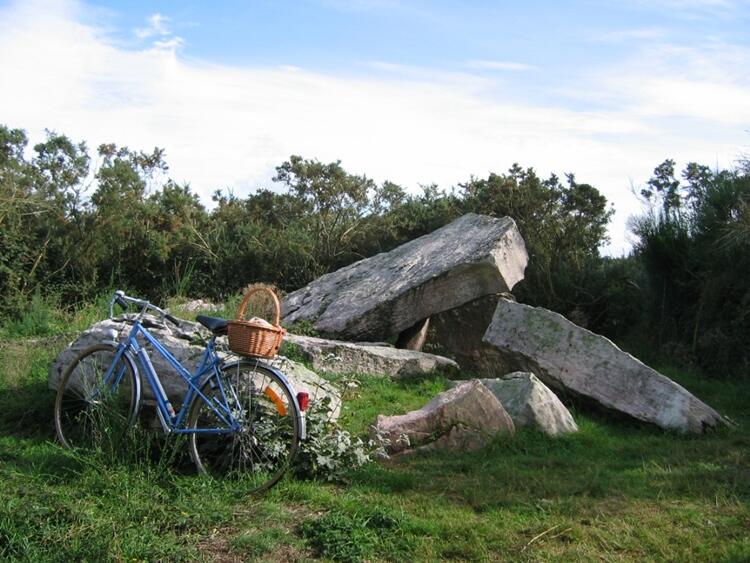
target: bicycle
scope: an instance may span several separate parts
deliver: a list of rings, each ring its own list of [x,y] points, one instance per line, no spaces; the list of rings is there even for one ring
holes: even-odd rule
[[[125,311],[133,304],[140,312],[132,319],[133,325],[126,338],[117,343],[117,332],[112,330],[105,340],[82,351],[63,372],[56,395],[54,414],[56,434],[60,443],[68,448],[93,447],[109,435],[119,435],[132,427],[138,418],[141,405],[141,372],[154,395],[158,420],[164,432],[187,435],[189,452],[198,471],[213,475],[250,475],[252,492],[264,491],[278,482],[295,459],[299,443],[305,436],[304,410],[308,402],[307,393],[296,393],[292,385],[280,371],[256,358],[225,360],[216,351],[216,338],[227,333],[227,320],[200,315],[195,319],[212,333],[197,367],[191,374],[142,324],[147,311],[179,327],[179,319],[147,301],[128,296],[118,289],[109,304],[109,318],[114,319],[114,306],[119,305]],[[139,336],[167,361],[188,385],[178,410],[174,409],[153,366],[145,346],[139,343]]]

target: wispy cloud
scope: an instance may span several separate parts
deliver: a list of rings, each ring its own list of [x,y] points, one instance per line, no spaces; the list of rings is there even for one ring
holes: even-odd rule
[[[676,9],[684,9],[727,8],[731,8],[742,2],[742,0],[635,0],[639,4],[650,4],[653,6],[659,6]]]
[[[589,37],[589,40],[596,42],[609,43],[617,43],[636,40],[637,41],[646,41],[663,40],[668,37],[669,33],[666,29],[657,27],[645,27],[643,28],[625,29],[613,30],[597,33]]]
[[[468,67],[473,69],[482,70],[507,71],[522,71],[537,70],[536,66],[518,62],[489,60],[472,60],[467,63]]]
[[[171,27],[171,18],[159,13],[154,13],[146,19],[148,24],[146,27],[134,29],[134,33],[137,38],[141,40],[153,39],[152,48],[156,50],[174,52],[183,47],[185,43],[183,38],[173,33]]]
[[[171,19],[159,13],[155,13],[147,18],[148,25],[145,27],[135,29],[134,34],[140,39],[145,39],[157,36],[163,36],[170,35],[171,31],[168,26]]]
[[[446,70],[382,61],[367,61],[365,66],[390,80],[395,80],[439,84],[446,84],[454,88],[466,91],[476,91],[487,84],[487,80],[483,77],[471,72],[458,70]]]
[[[174,179],[188,181],[207,202],[214,189],[232,187],[238,195],[270,182],[274,167],[294,153],[327,161],[341,159],[348,169],[381,180],[390,179],[410,188],[433,181],[445,187],[510,166],[514,162],[537,167],[541,173],[574,171],[579,179],[597,185],[618,208],[612,234],[615,252],[626,247],[626,218],[638,208],[629,190],[629,180],[643,181],[665,156],[730,164],[740,143],[747,141],[750,54],[744,49],[721,44],[691,48],[661,45],[639,53],[629,63],[570,76],[565,97],[556,92],[544,103],[522,102],[506,84],[508,78],[486,73],[450,73],[385,63],[365,76],[312,72],[297,67],[267,68],[224,66],[182,57],[166,20],[158,19],[149,38],[165,48],[125,49],[95,26],[82,24],[80,6],[71,0],[65,4],[19,2],[0,9],[0,63],[4,80],[14,88],[0,88],[0,122],[28,129],[36,141],[48,127],[92,144],[115,141],[136,148],[165,147]],[[506,61],[473,61],[491,64],[487,70],[523,70]],[[597,103],[563,105],[571,96]],[[49,96],[50,85],[55,84],[55,96]]]
[[[398,0],[320,0],[321,4],[335,9],[349,11],[366,11],[398,8],[404,4]]]
[[[696,20],[727,19],[734,18],[747,0],[619,0],[624,4],[643,11],[665,14],[670,17],[675,17],[685,20]]]
[[[371,13],[376,12],[394,14],[406,14],[413,16],[431,18],[434,11],[429,5],[424,6],[419,3],[406,0],[315,0],[324,8],[346,13]]]
[[[596,81],[598,86],[586,92],[582,89],[577,90],[583,95],[596,97],[610,105],[615,105],[634,116],[703,120],[708,123],[733,125],[745,128],[750,120],[750,48],[717,42],[706,42],[692,46],[664,43],[641,47],[630,59],[623,62],[615,69],[600,69],[590,76],[589,81]]]
[[[158,40],[153,43],[153,47],[157,49],[168,51],[175,51],[180,48],[184,46],[185,43],[182,37],[175,36],[167,39]]]

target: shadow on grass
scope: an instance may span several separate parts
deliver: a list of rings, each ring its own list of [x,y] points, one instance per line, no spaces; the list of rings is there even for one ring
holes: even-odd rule
[[[750,438],[743,430],[750,422],[750,393],[742,382],[707,381],[690,374],[674,372],[671,376],[713,406],[739,423],[739,428],[716,428],[703,435],[686,435],[663,431],[656,427],[594,408],[584,402],[576,402],[572,410],[581,430],[576,434],[554,439],[530,429],[520,429],[514,438],[501,440],[481,451],[466,453],[418,453],[367,466],[353,473],[352,484],[369,491],[384,494],[411,494],[444,499],[482,511],[497,507],[524,507],[539,501],[574,501],[581,498],[614,499],[737,502],[750,502]],[[388,410],[392,406],[371,397],[379,395],[381,383],[365,380],[365,389],[355,402],[365,402],[361,409],[374,421],[372,403]],[[429,395],[441,382],[425,380],[418,382],[402,382],[396,388],[412,395]],[[365,426],[356,404],[350,417],[359,429]]]
[[[12,435],[22,437],[46,436],[51,439],[54,434],[53,418],[54,398],[54,392],[49,389],[44,381],[32,380],[13,387],[0,387],[0,432],[4,435]]]
[[[52,483],[93,468],[101,470],[119,468],[145,469],[148,465],[154,473],[195,474],[195,468],[188,456],[183,436],[165,436],[160,430],[147,429],[140,425],[112,442],[105,441],[94,451],[71,452],[58,444],[55,437],[53,415],[55,393],[48,388],[46,380],[28,378],[12,387],[0,387],[0,470],[25,474],[32,477],[45,479]],[[145,419],[147,406],[140,410]]]
[[[0,388],[0,468],[5,472],[15,472],[33,476],[44,476],[52,481],[68,478],[72,472],[76,472],[82,470],[82,463],[54,442],[54,427],[53,420],[54,392],[47,388],[46,381],[34,380],[30,379],[14,386]]]
[[[731,497],[743,502],[750,502],[750,439],[736,431],[727,430],[700,437],[687,437],[639,427],[623,428],[605,427],[579,416],[580,433],[569,437],[552,439],[531,430],[521,429],[512,440],[499,441],[484,450],[458,455],[451,453],[416,454],[365,467],[352,476],[353,484],[364,489],[385,494],[412,492],[416,494],[446,498],[481,511],[492,507],[528,505],[539,500],[583,497],[676,500],[706,500]]]
[[[529,429],[520,429],[513,439],[500,440],[484,450],[462,454],[448,453],[414,454],[367,466],[353,473],[352,484],[369,491],[386,494],[411,494],[446,499],[481,510],[496,506],[522,506],[543,499],[568,499],[585,498],[608,499],[626,498],[650,500],[712,500],[729,498],[742,502],[750,502],[750,438],[746,430],[750,424],[750,390],[740,381],[712,381],[674,369],[668,375],[724,414],[739,422],[739,428],[718,428],[697,436],[662,431],[657,427],[599,409],[580,401],[570,405],[580,428],[579,433],[554,439]],[[365,378],[343,416],[354,432],[362,433],[378,414],[398,414],[421,406],[444,387],[444,379],[427,377],[393,383]]]

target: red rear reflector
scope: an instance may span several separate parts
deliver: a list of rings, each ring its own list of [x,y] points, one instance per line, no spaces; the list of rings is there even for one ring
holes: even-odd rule
[[[297,400],[301,411],[306,411],[309,405],[309,397],[308,393],[304,392],[298,392],[297,395]]]

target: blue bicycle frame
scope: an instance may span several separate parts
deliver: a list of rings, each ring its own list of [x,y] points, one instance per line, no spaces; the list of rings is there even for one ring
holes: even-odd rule
[[[232,414],[219,367],[223,361],[215,352],[215,336],[209,340],[200,362],[195,372],[191,374],[166,348],[143,327],[140,319],[136,319],[126,341],[118,344],[115,357],[104,379],[105,385],[112,380],[114,366],[121,365],[120,360],[125,356],[137,358],[156,400],[157,406],[156,412],[164,431],[184,434],[193,433],[205,433],[216,434],[236,432],[239,428],[239,424]],[[188,388],[178,412],[175,411],[164,390],[146,349],[138,343],[137,338],[140,334],[175,370],[187,384]],[[189,406],[197,394],[202,399],[225,426],[217,428],[187,428],[183,427]],[[209,399],[200,389],[204,382],[213,377],[218,387],[220,398]],[[112,387],[116,388],[120,381],[124,372],[124,366],[115,376]]]

